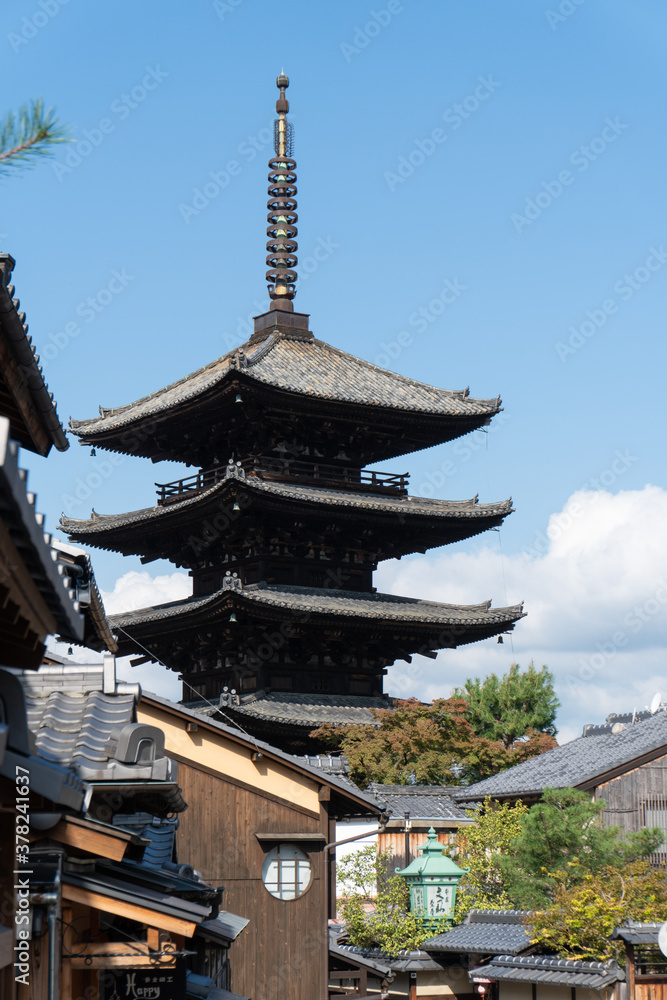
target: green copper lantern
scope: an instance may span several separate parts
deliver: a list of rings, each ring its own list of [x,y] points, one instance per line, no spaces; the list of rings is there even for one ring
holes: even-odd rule
[[[436,926],[443,921],[452,919],[454,911],[457,885],[467,870],[458,867],[444,852],[444,846],[438,842],[435,829],[431,827],[428,832],[428,840],[420,847],[421,857],[414,859],[404,870],[397,869],[395,873],[406,879],[410,892],[411,911],[428,925],[432,924]]]

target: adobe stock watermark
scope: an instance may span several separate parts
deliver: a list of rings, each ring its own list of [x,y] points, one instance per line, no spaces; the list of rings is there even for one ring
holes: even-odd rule
[[[425,139],[415,139],[413,149],[406,155],[402,155],[398,158],[396,171],[386,170],[383,176],[391,192],[399,185],[403,183],[414,174],[415,170],[425,163],[448,138],[447,130],[436,126]],[[454,103],[443,112],[442,119],[453,132],[459,129],[502,84],[494,79],[491,73],[485,77],[479,75],[477,86],[459,102]]]
[[[580,692],[582,682],[589,682],[615,658],[619,652],[625,648],[633,635],[638,635],[646,626],[667,610],[667,582],[664,578],[659,581],[654,593],[641,604],[637,604],[625,614],[622,620],[623,627],[616,630],[604,640],[595,643],[596,652],[580,659],[576,677],[570,674],[566,679],[571,694],[576,695]]]
[[[568,328],[570,335],[567,342],[559,341],[554,345],[559,359],[564,363],[573,355],[605,325],[610,316],[618,312],[619,305],[628,301],[651,280],[652,276],[663,267],[667,259],[667,252],[661,245],[659,248],[651,247],[645,261],[632,272],[627,272],[613,284],[613,290],[618,298],[606,298],[598,309],[586,310],[586,319],[578,326],[572,325]]]
[[[434,498],[437,491],[444,488],[449,480],[456,476],[461,464],[465,464],[473,458],[476,454],[487,446],[488,435],[495,433],[499,430],[510,420],[510,416],[504,411],[500,411],[493,419],[487,428],[479,429],[466,436],[465,440],[458,440],[454,443],[453,450],[454,455],[460,460],[458,464],[453,460],[448,458],[437,468],[425,473],[425,478],[415,490],[416,495],[428,498]]]
[[[87,324],[93,323],[97,318],[131,282],[135,280],[135,276],[127,273],[126,268],[112,270],[110,280],[93,295],[88,296],[75,307],[75,314]],[[61,330],[48,334],[48,340],[41,352],[41,357],[46,360],[52,360],[68,346],[70,342],[82,333],[83,327],[79,322],[72,320],[65,324]]]
[[[212,5],[220,21],[224,21],[226,16],[230,14],[246,0],[213,0]]]
[[[561,512],[551,517],[546,533],[537,531],[531,547],[524,547],[522,553],[530,557],[543,556],[548,551],[550,543],[556,541],[571,527],[574,522],[582,517],[589,505],[598,499],[602,491],[607,490],[639,460],[638,456],[633,456],[627,448],[625,451],[617,450],[608,468],[586,481],[576,492],[593,492],[589,504],[585,506],[578,501],[569,501]]]
[[[70,145],[63,158],[52,162],[51,167],[59,182],[74,172],[94,151],[102,145],[107,136],[115,132],[118,123],[127,119],[170,74],[158,66],[147,66],[145,74],[140,81],[127,92],[123,93],[111,103],[109,110],[112,117],[105,116],[98,121],[96,125],[89,129],[81,129],[82,138],[77,138],[74,145]]]
[[[93,495],[104,483],[110,479],[116,469],[126,461],[127,456],[122,454],[110,453],[108,455],[93,462],[93,470],[84,477],[78,476],[72,488],[72,492],[62,493],[61,502],[64,514],[70,515],[85,502],[90,499]]]
[[[178,206],[178,211],[185,224],[189,224],[193,218],[197,217],[224,191],[230,186],[233,178],[240,175],[245,165],[251,163],[261,151],[272,145],[274,136],[273,125],[271,124],[258,131],[256,135],[249,135],[237,145],[236,157],[227,161],[220,170],[211,170],[204,181],[198,186],[192,189],[192,196],[188,203],[181,202]]]
[[[576,180],[576,174],[568,169],[562,169],[554,180],[542,181],[541,188],[533,198],[526,198],[522,213],[511,213],[510,221],[519,235],[543,214]],[[596,162],[629,126],[617,117],[606,119],[601,132],[586,145],[580,145],[569,155],[568,163],[580,173],[585,172],[592,163]]]
[[[561,0],[556,10],[549,9],[545,12],[545,16],[552,31],[556,30],[560,24],[565,23],[583,4],[586,0]]]
[[[22,17],[21,26],[18,32],[11,32],[7,33],[7,39],[13,51],[17,53],[35,37],[60,11],[62,6],[69,4],[70,0],[39,0],[36,10],[30,15]]]
[[[369,19],[363,26],[355,26],[354,33],[351,44],[347,42],[341,42],[339,47],[345,61],[349,64],[354,56],[359,54],[368,47],[372,40],[378,36],[391,22],[395,16],[403,12],[405,8],[400,0],[389,0],[385,8],[378,10],[370,10]]]
[[[458,278],[451,279],[447,278],[438,294],[426,305],[411,313],[407,322],[416,334],[421,334],[451,305],[468,289],[467,285],[462,284]],[[394,339],[387,343],[382,342],[380,346],[382,350],[374,359],[374,364],[383,367],[387,367],[400,356],[403,351],[414,343],[413,333],[403,329]]]

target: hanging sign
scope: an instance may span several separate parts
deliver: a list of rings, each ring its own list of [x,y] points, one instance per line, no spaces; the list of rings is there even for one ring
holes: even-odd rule
[[[184,961],[178,960],[174,968],[110,969],[99,970],[100,1000],[182,1000],[186,990],[186,975]]]

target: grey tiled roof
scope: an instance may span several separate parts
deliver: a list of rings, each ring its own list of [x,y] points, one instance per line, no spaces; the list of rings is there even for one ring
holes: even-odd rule
[[[35,698],[26,690],[26,703],[29,727],[35,736],[36,747],[42,757],[61,764],[77,764],[93,767],[105,766],[110,758],[105,746],[111,735],[112,730],[133,721],[135,700],[131,695],[119,696],[104,694],[98,691],[77,695],[55,691],[46,697]]]
[[[540,793],[546,787],[574,787],[593,780],[611,769],[628,764],[637,757],[667,745],[667,712],[662,711],[616,733],[607,733],[596,736],[583,736],[455,793],[456,798],[461,801],[479,800],[487,797],[508,797]]]
[[[471,910],[464,923],[432,938],[422,944],[422,948],[430,953],[442,953],[505,954],[514,955],[523,951],[530,946],[530,935],[524,922],[528,915],[526,911],[498,910]]]
[[[500,410],[500,399],[478,400],[467,397],[467,390],[453,391],[436,388],[380,368],[318,340],[294,339],[283,333],[273,333],[259,344],[246,344],[164,388],[125,406],[101,410],[101,416],[89,420],[71,421],[70,426],[81,437],[123,427],[135,420],[161,413],[185,401],[200,397],[222,383],[227,376],[238,377],[239,366],[245,376],[268,386],[309,397],[423,413],[466,417],[491,416]]]
[[[159,869],[172,861],[175,834],[179,824],[178,817],[156,817],[144,812],[140,812],[133,814],[116,814],[113,818],[114,826],[130,831],[148,842],[144,850],[141,863],[148,867]]]
[[[449,787],[445,786],[399,785],[373,783],[369,784],[369,790],[386,806],[391,814],[403,819],[405,813],[409,811],[411,821],[445,820],[450,819],[455,820],[459,823],[469,823],[473,820],[466,810],[455,802],[451,794],[459,789],[455,786]]]
[[[308,613],[314,617],[331,615],[364,620],[371,619],[389,620],[398,622],[431,624],[439,626],[478,626],[511,625],[523,616],[522,605],[490,610],[490,601],[471,606],[453,605],[392,595],[330,589],[272,585],[259,583],[247,585],[240,591],[234,593],[234,597],[243,603],[267,606]],[[139,623],[164,620],[200,610],[212,611],[218,603],[229,595],[229,591],[221,590],[211,595],[178,601],[111,616],[109,620],[112,627],[116,624],[124,628]]]
[[[350,765],[345,755],[319,754],[321,755],[297,755],[297,759],[303,761],[313,768],[322,770],[326,773],[344,777],[350,774]]]
[[[117,643],[110,629],[103,602],[94,573],[90,556],[81,549],[54,539],[52,544],[58,555],[59,561],[64,567],[84,614],[84,632],[81,644],[98,651],[108,650],[113,653],[117,651]],[[83,571],[83,576],[77,573],[77,569]]]
[[[628,921],[628,922],[616,928],[612,935],[612,937],[621,939],[633,945],[657,945],[660,931],[664,922],[653,923]]]
[[[329,950],[332,957],[364,967],[382,978],[391,974],[391,960],[382,952],[378,949],[362,949],[355,946],[340,944],[332,940],[330,934],[330,943]]]
[[[363,948],[347,944],[330,944],[330,954],[338,958],[365,966],[380,976],[385,976],[389,973],[416,971],[440,971],[443,967],[442,963],[423,950],[402,950],[395,956],[391,956],[378,948],[367,947]]]
[[[619,714],[613,713],[607,716],[605,724],[589,724],[584,726],[582,735],[588,737],[602,735],[613,732],[615,728],[619,731],[629,725],[633,725],[650,717],[653,713],[649,709],[639,711]]]
[[[538,983],[546,985],[600,989],[625,979],[625,974],[615,962],[606,963],[568,959],[540,955],[522,956],[500,955],[487,964],[470,970],[469,979],[474,982],[480,978],[519,983]]]
[[[135,706],[141,695],[140,685],[116,682],[114,657],[106,656],[102,664],[62,664],[44,665],[37,671],[15,671],[23,687],[29,728],[40,755],[49,761],[71,766],[78,775],[88,781],[135,781],[155,782],[156,793],[173,801],[173,811],[181,811],[185,806],[175,783],[176,765],[165,755],[155,739],[155,759],[143,762],[136,755],[136,741],[142,728],[135,723]]]
[[[36,511],[36,494],[27,491],[28,474],[19,466],[19,445],[10,438],[10,421],[0,415],[0,520],[9,533],[27,572],[44,602],[56,621],[58,630],[68,641],[78,641],[84,634],[84,619],[64,567],[52,545],[52,536],[44,531],[44,516]],[[37,665],[39,661],[40,650],[36,649]],[[0,663],[3,651],[0,647]],[[18,565],[13,572],[20,571]]]
[[[202,923],[199,928],[199,932],[205,936],[218,940],[222,938],[229,941],[235,940],[241,932],[249,923],[249,919],[225,910],[220,909],[215,918],[212,918]]]
[[[481,505],[476,498],[459,501],[442,500],[402,495],[382,495],[369,492],[355,492],[342,489],[327,489],[311,485],[262,480],[254,475],[242,480],[233,479],[233,490],[245,488],[254,493],[332,508],[349,508],[353,510],[386,512],[404,517],[447,519],[465,522],[474,522],[507,516],[512,510],[512,499]],[[223,479],[211,488],[166,506],[156,506],[119,514],[96,514],[87,519],[78,519],[61,516],[60,523],[61,529],[78,538],[85,535],[94,544],[104,546],[104,535],[116,529],[153,523],[166,525],[179,520],[184,509],[194,516],[193,509],[207,506],[213,500],[220,501],[220,494],[229,490],[231,479]]]

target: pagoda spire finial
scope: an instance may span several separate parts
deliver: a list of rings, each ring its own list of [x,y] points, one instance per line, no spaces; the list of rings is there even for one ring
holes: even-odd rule
[[[285,92],[290,83],[288,78],[282,71],[275,81],[280,93],[276,104],[277,118],[274,122],[274,144],[275,156],[269,160],[268,214],[267,239],[266,276],[271,304],[270,309],[286,312],[293,312],[292,300],[296,293],[297,236],[296,163],[291,157],[293,149],[293,125],[285,118],[290,108]]]

